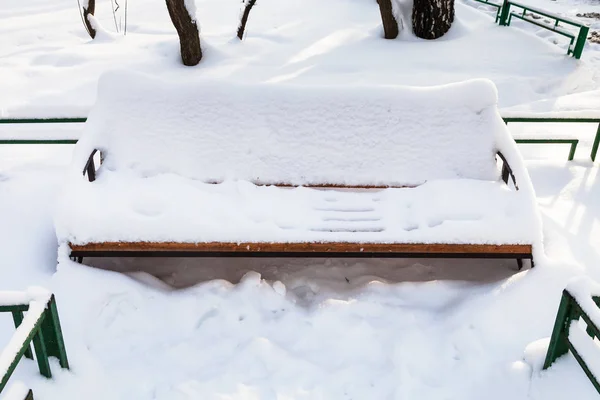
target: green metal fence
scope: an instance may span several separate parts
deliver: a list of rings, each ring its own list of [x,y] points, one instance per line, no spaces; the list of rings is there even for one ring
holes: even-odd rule
[[[513,123],[583,123],[598,124],[592,147],[590,157],[593,162],[595,160],[600,143],[600,117],[596,118],[566,117],[538,117],[532,116],[530,117],[503,117],[506,124]],[[569,160],[573,159],[579,139],[569,138],[555,138],[533,139],[522,138],[514,140],[518,143],[528,144],[526,143],[535,144],[545,143],[552,144],[570,144]]]
[[[509,26],[513,17],[514,17],[564,36],[570,39],[567,54],[572,55],[577,59],[581,57],[587,38],[589,31],[589,27],[583,24],[561,16],[554,14],[510,0],[504,0],[498,20],[501,26]],[[542,16],[553,21],[549,24],[538,21],[531,15],[535,15],[542,19]],[[561,23],[576,29],[578,32],[576,36],[575,33],[564,28]],[[511,12],[511,9],[516,9],[516,12]]]
[[[35,358],[31,349],[32,342],[35,351],[35,355],[40,373],[47,378],[51,378],[52,374],[49,363],[49,357],[53,356],[57,358],[61,367],[68,370],[69,366],[55,299],[54,295],[50,295],[42,302],[38,299],[33,299],[28,304],[20,303],[0,305],[0,312],[11,312],[16,331],[5,349],[0,356],[0,366],[4,374],[0,381],[0,393],[5,388],[10,378],[23,356],[30,359]]]
[[[570,351],[581,367],[599,394],[600,392],[600,384],[581,355],[574,346],[569,337],[569,333],[572,323],[582,318],[587,326],[586,332],[590,336],[590,340],[600,339],[600,331],[588,315],[582,308],[573,295],[566,289],[563,292],[544,364],[542,369],[547,369],[560,357],[566,354]],[[592,299],[597,306],[600,306],[600,297],[592,297]],[[594,356],[596,357],[600,356],[600,353]]]
[[[87,118],[83,117],[77,117],[73,118],[25,118],[21,119],[17,118],[0,119],[0,125],[19,124],[61,124],[84,123],[86,122]],[[35,138],[26,138],[24,139],[14,138],[8,139],[0,139],[0,144],[74,144],[78,141],[75,139],[49,139],[43,138],[39,139]]]

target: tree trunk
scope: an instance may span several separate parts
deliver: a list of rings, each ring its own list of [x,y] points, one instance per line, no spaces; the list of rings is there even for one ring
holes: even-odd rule
[[[94,15],[95,11],[95,0],[88,0],[87,5],[87,7],[83,6],[83,21],[88,32],[92,39],[94,39],[96,35],[96,31],[92,25],[89,19],[89,15]]]
[[[414,0],[412,15],[413,31],[416,36],[425,39],[436,39],[442,36],[449,30],[454,19],[454,0]]]
[[[199,32],[195,21],[188,11],[185,5],[185,0],[166,0],[168,10],[171,20],[175,27],[179,36],[181,56],[184,65],[189,66],[193,66],[198,64],[202,58],[202,52],[200,42]]]
[[[392,0],[377,0],[379,7],[381,15],[384,32],[384,38],[389,39],[394,39],[398,36],[399,32],[398,23],[395,18],[393,12],[392,4]]]
[[[254,5],[255,5],[256,1],[257,0],[246,0],[244,3],[244,9],[241,18],[237,33],[237,37],[241,40],[242,40],[245,29],[246,24],[251,10]]]

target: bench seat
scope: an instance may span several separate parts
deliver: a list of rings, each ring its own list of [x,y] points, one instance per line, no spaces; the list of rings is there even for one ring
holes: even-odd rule
[[[533,204],[524,194],[511,190],[502,182],[471,180],[444,180],[432,181],[413,188],[355,189],[259,186],[243,181],[230,181],[219,184],[211,184],[170,175],[141,178],[107,172],[92,184],[82,180],[81,185],[69,187],[67,196],[77,196],[79,203],[62,210],[60,229],[72,244],[112,242],[160,242],[205,243],[209,242],[302,243],[336,242],[351,243],[504,244],[532,244],[536,236]]]

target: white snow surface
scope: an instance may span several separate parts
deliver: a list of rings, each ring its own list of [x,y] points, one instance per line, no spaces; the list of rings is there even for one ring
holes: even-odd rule
[[[536,269],[517,272],[514,261],[474,260],[153,260],[157,272],[176,264],[176,272],[155,273],[162,281],[143,273],[118,274],[74,264],[62,253],[57,267],[57,244],[53,220],[56,201],[68,176],[69,146],[0,146],[0,279],[3,289],[21,290],[33,284],[47,287],[55,292],[72,370],[61,370],[54,359],[52,381],[40,376],[35,361],[22,360],[12,378],[26,383],[40,400],[112,399],[169,400],[393,399],[530,400],[597,399],[597,393],[571,355],[561,358],[547,371],[536,370],[543,351],[539,345],[523,360],[526,344],[550,335],[562,291],[571,277],[583,274],[600,281],[600,170],[587,157],[596,126],[567,128],[582,138],[575,162],[567,162],[563,146],[521,146],[543,220],[545,253],[536,258]],[[382,41],[379,12],[375,0],[260,0],[251,15],[244,41],[233,40],[239,17],[239,0],[197,0],[205,57],[196,68],[183,68],[180,63],[178,38],[167,14],[164,0],[129,1],[128,36],[106,35],[94,42],[87,36],[73,0],[2,0],[0,19],[0,115],[25,117],[86,116],[95,101],[98,77],[105,71],[119,67],[187,81],[199,78],[249,83],[352,86],[389,85],[436,85],[476,78],[489,78],[497,85],[501,108],[600,88],[600,45],[588,43],[581,61],[566,56],[564,41],[556,45],[556,34],[516,21],[513,28],[498,27],[482,11],[487,6],[468,0],[457,3],[456,20],[449,34],[435,42],[417,40],[405,28],[398,40]],[[576,13],[598,10],[595,0],[527,0],[532,5],[574,18]],[[110,0],[98,0],[96,18],[107,30],[114,26]],[[209,281],[181,291],[171,287],[193,273]],[[9,315],[0,320],[0,339],[6,344],[15,331]],[[600,20],[580,18],[598,31]],[[251,273],[238,283],[247,271],[261,271],[263,280]],[[43,128],[17,129],[26,135]],[[15,127],[0,127],[9,136]],[[134,267],[144,264],[140,259],[131,261]]]
[[[21,324],[15,331],[8,343],[3,348],[0,354],[0,374],[5,375],[20,349],[21,349],[26,341],[28,336],[42,316],[47,304],[48,299],[42,299],[29,302],[29,308],[25,315]]]
[[[28,393],[29,389],[23,382],[17,381],[16,382],[9,384],[7,389],[5,393],[2,397],[2,400],[24,400]]]
[[[568,331],[569,339],[575,349],[588,367],[591,373],[598,379],[600,378],[600,346],[597,340],[591,338],[582,327],[578,321],[573,321],[570,326]]]
[[[600,119],[600,90],[593,90],[554,98],[550,98],[526,104],[506,108],[501,111],[503,117],[532,117],[577,118],[593,118]]]
[[[203,60],[196,68],[181,67],[177,34],[170,20],[163,0],[148,0],[142,3],[128,2],[127,36],[117,35],[111,40],[91,41],[82,24],[75,2],[68,0],[56,0],[50,8],[47,0],[2,0],[0,35],[11,39],[0,42],[2,85],[0,93],[0,114],[6,117],[14,115],[39,117],[41,113],[50,114],[49,109],[62,114],[85,116],[94,102],[98,78],[105,71],[119,67],[163,76],[196,77],[244,82],[283,82],[302,85],[339,85],[343,86],[384,84],[430,86],[477,78],[489,78],[498,86],[500,106],[506,107],[567,94],[600,88],[600,46],[588,43],[581,61],[566,56],[564,49],[549,42],[558,35],[546,35],[547,31],[524,32],[516,22],[514,27],[501,27],[494,24],[493,18],[469,5],[484,6],[470,1],[468,6],[457,1],[455,22],[449,33],[440,40],[426,41],[415,38],[407,26],[397,40],[383,40],[379,11],[375,0],[260,0],[251,12],[244,41],[234,40],[239,20],[240,0],[196,0],[198,23],[202,26]],[[107,29],[114,29],[111,0],[97,0],[96,18]],[[569,0],[550,3],[537,0],[545,7],[564,7],[567,14],[594,10],[594,5],[584,2],[569,8]]]
[[[94,399],[264,399],[293,398],[301,399],[392,398],[526,400],[562,400],[576,394],[579,399],[595,399],[597,394],[571,355],[560,359],[550,370],[539,373],[521,358],[527,343],[550,335],[562,289],[573,275],[600,276],[598,252],[600,179],[597,167],[585,162],[565,163],[563,151],[554,153],[555,160],[527,161],[544,218],[548,257],[539,257],[535,269],[516,273],[515,262],[472,261],[392,260],[187,260],[178,275],[200,270],[213,276],[209,281],[180,291],[146,274],[120,274],[71,263],[63,252],[56,270],[56,240],[53,232],[52,207],[67,172],[66,168],[51,168],[47,165],[66,161],[65,152],[53,147],[27,149],[29,165],[12,167],[10,155],[26,149],[3,147],[0,215],[10,229],[0,229],[3,263],[0,276],[5,288],[18,289],[30,284],[43,285],[55,292],[72,370],[61,370],[53,359],[53,380],[40,377],[35,361],[22,360],[13,378],[27,383],[40,399]],[[0,335],[6,343],[15,330],[9,318],[1,321]],[[468,279],[465,283],[437,279],[443,270],[454,279]],[[239,284],[237,274],[261,270],[263,280],[251,272]],[[405,275],[421,277],[422,283],[397,280]],[[497,278],[481,283],[471,277],[491,275]],[[155,261],[160,267],[174,261],[163,259]]]
[[[0,305],[28,305],[31,301],[36,301],[46,304],[50,298],[51,295],[52,294],[45,289],[40,287],[32,287],[24,291],[0,291]]]
[[[600,285],[586,277],[577,277],[569,282],[566,288],[570,294],[571,294],[583,310],[590,318],[595,325],[600,328],[600,309],[593,300],[592,297],[600,296]],[[600,372],[599,368],[598,372]]]
[[[429,88],[381,88],[341,89],[297,88],[270,85],[242,86],[163,82],[132,74],[113,73],[101,78],[97,101],[74,153],[74,160],[55,221],[60,242],[83,243],[108,241],[247,242],[325,242],[329,241],[419,243],[541,244],[541,232],[529,178],[496,107],[496,93],[492,82],[482,80]],[[257,186],[253,184],[332,185],[422,185],[415,188],[395,188],[362,192]],[[520,190],[512,190],[500,182],[494,154],[499,150],[511,161]],[[92,149],[101,149],[104,160],[96,181],[90,184],[81,174]]]
[[[258,186],[242,181],[229,181],[222,184],[212,185],[171,175],[163,175],[140,179],[127,174],[108,171],[92,184],[80,177],[78,182],[71,181],[63,194],[56,218],[57,235],[61,241],[79,244],[98,242],[174,241],[179,242],[324,242],[333,241],[374,243],[540,244],[541,233],[533,200],[526,192],[515,192],[499,182],[468,180],[442,180],[432,181],[416,188],[379,190],[355,192],[304,188],[285,188]]]

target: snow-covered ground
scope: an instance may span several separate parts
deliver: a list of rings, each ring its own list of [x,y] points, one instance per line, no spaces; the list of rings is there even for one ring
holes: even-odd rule
[[[97,0],[97,17],[108,32],[92,42],[83,28],[75,2],[70,0],[30,0],[4,0],[0,9],[0,34],[4,39],[0,45],[0,68],[2,80],[0,95],[0,115],[16,115],[17,111],[35,115],[63,113],[85,114],[94,99],[97,79],[102,71],[115,68],[133,69],[160,75],[176,75],[182,78],[198,76],[248,82],[274,82],[351,85],[360,84],[391,84],[432,85],[479,77],[491,78],[498,85],[502,107],[600,87],[600,45],[588,43],[580,62],[568,56],[563,48],[516,27],[501,27],[494,24],[492,17],[468,5],[457,3],[457,19],[449,33],[440,40],[432,42],[415,39],[406,29],[396,41],[381,40],[381,22],[375,0],[260,0],[252,11],[244,41],[234,40],[239,10],[239,0],[197,0],[197,17],[201,27],[206,58],[195,68],[184,68],[179,61],[179,47],[163,0],[129,1],[127,37],[115,35],[110,0]],[[549,8],[557,4],[569,15],[579,11],[594,11],[594,2],[570,3],[536,0],[540,7]]]
[[[526,344],[550,334],[561,291],[569,278],[582,273],[600,279],[598,240],[600,236],[598,168],[585,161],[530,160],[528,164],[543,215],[546,251],[551,258],[535,269],[517,273],[514,262],[440,261],[265,260],[180,260],[174,265],[156,265],[165,282],[179,287],[202,279],[227,278],[238,285],[218,279],[178,291],[146,274],[123,275],[64,262],[55,274],[56,247],[51,210],[63,173],[62,164],[69,151],[65,148],[28,149],[30,166],[13,167],[2,173],[0,204],[3,265],[0,274],[5,289],[22,289],[30,285],[43,285],[56,293],[72,371],[61,371],[54,361],[55,380],[48,381],[38,375],[35,362],[24,360],[14,376],[30,385],[41,399],[109,398],[208,399],[303,399],[388,398],[535,399],[594,398],[598,395],[570,355],[543,374],[522,360]],[[5,343],[13,330],[8,315],[2,322],[0,336]],[[553,158],[564,159],[564,153],[557,148]],[[262,273],[269,282],[261,281],[253,270]],[[2,160],[10,151],[1,148]]]
[[[523,355],[528,343],[550,335],[561,291],[570,277],[584,274],[600,281],[600,175],[587,156],[596,127],[582,124],[571,128],[583,139],[575,161],[567,163],[565,146],[521,146],[543,218],[546,258],[534,269],[517,273],[515,262],[404,260],[353,261],[349,260],[160,260],[152,266],[161,280],[147,274],[119,274],[63,261],[58,271],[53,214],[72,148],[68,146],[0,146],[0,288],[18,290],[34,285],[44,286],[55,292],[72,370],[62,372],[53,361],[54,380],[40,378],[34,362],[23,360],[14,375],[34,389],[36,399],[342,399],[538,399],[597,398],[597,394],[571,355],[560,360],[548,371],[539,373],[539,360],[544,354]],[[85,115],[94,100],[97,77],[106,69],[123,68],[188,79],[198,76],[238,81],[323,85],[392,84],[432,85],[478,77],[490,78],[498,85],[501,106],[512,106],[561,95],[600,88],[600,45],[588,44],[581,61],[574,60],[536,30],[498,27],[472,3],[457,5],[457,22],[446,38],[436,42],[418,41],[405,32],[397,41],[381,40],[378,11],[374,0],[260,0],[250,18],[247,38],[241,43],[233,40],[239,7],[238,0],[197,0],[206,54],[198,68],[180,67],[177,41],[162,1],[129,2],[127,37],[105,34],[93,43],[87,38],[74,3],[69,0],[2,0],[0,18],[0,115]],[[593,0],[535,0],[532,4],[571,16],[598,8]],[[110,1],[98,1],[100,22],[111,30]],[[0,322],[0,343],[6,343],[14,330],[8,314]],[[118,264],[113,269],[128,270],[132,266]],[[514,125],[513,130],[537,129]],[[206,282],[175,291],[201,280]]]

